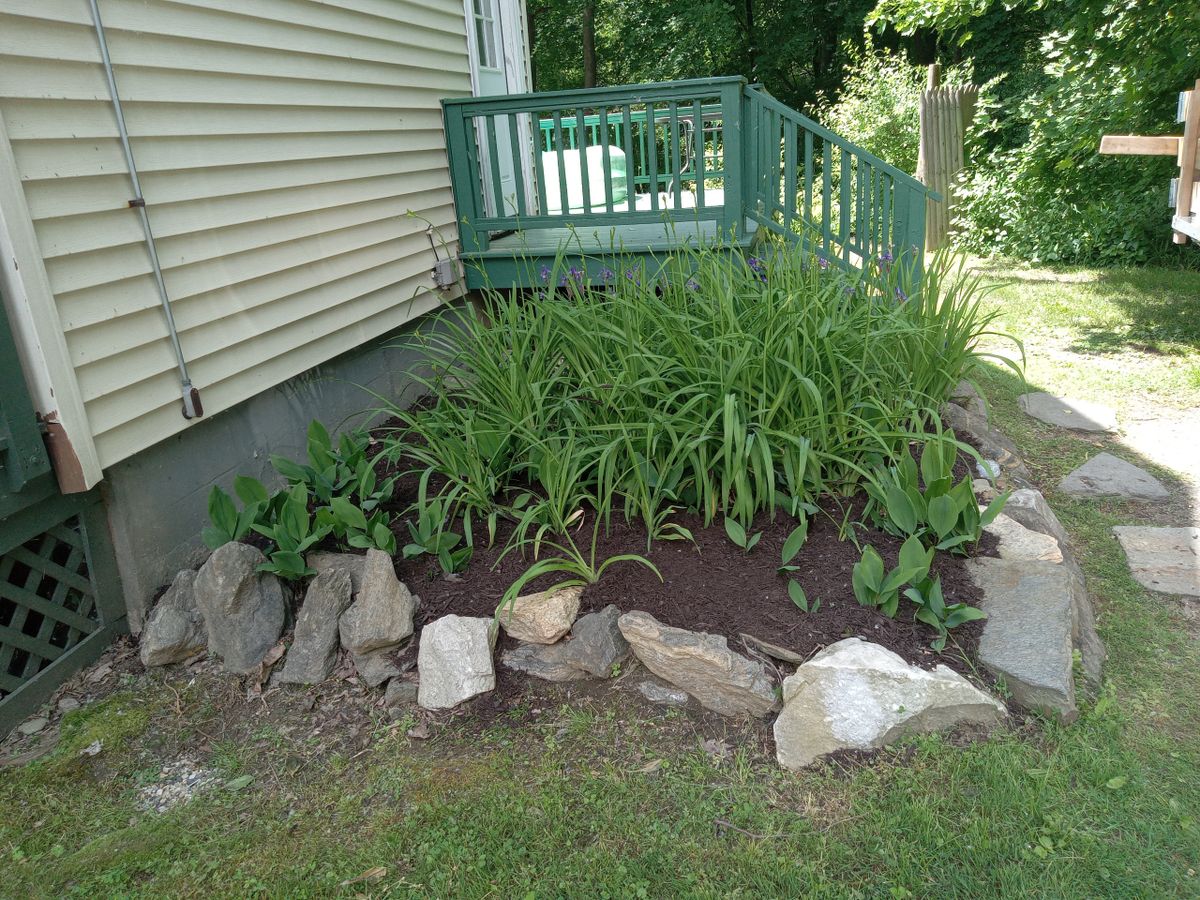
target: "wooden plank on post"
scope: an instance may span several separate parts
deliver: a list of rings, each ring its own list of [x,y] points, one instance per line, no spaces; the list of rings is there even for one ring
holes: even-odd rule
[[[1101,139],[1100,153],[1114,155],[1156,155],[1175,156],[1179,153],[1181,137],[1176,136],[1103,135]]]

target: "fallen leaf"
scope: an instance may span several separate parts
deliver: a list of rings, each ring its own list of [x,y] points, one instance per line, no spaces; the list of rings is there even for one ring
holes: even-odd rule
[[[340,886],[345,887],[354,884],[369,881],[373,882],[381,880],[388,873],[386,867],[380,866],[376,866],[367,870],[355,877],[341,882]]]
[[[106,663],[95,668],[87,674],[87,681],[90,683],[97,683],[110,675],[112,671],[112,664]]]
[[[1124,787],[1128,780],[1127,776],[1121,775],[1123,776],[1117,776],[1111,779],[1106,782],[1106,787],[1111,790],[1118,790],[1123,787]]]
[[[93,757],[97,755],[102,751],[103,747],[102,741],[98,739],[79,751],[79,756]]]
[[[427,722],[420,722],[407,731],[407,737],[422,740],[427,739],[431,736],[431,731]]]
[[[234,792],[242,790],[254,782],[254,776],[247,774],[233,779],[227,782],[224,786],[226,790]]]
[[[648,774],[656,771],[662,767],[664,761],[662,758],[653,760],[641,767],[638,771],[644,774]]]

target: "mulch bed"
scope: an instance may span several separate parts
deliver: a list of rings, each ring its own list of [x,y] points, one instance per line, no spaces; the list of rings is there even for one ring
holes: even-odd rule
[[[891,619],[856,602],[851,585],[852,566],[860,559],[861,550],[838,532],[851,527],[861,546],[872,545],[890,566],[896,565],[901,540],[861,523],[862,500],[844,509],[830,500],[810,522],[809,538],[793,563],[801,568],[789,576],[798,579],[811,604],[821,601],[816,612],[803,613],[787,595],[788,576],[778,574],[782,545],[796,524],[782,513],[773,521],[764,513],[757,518],[750,532],[762,531],[760,542],[748,555],[728,539],[720,522],[705,528],[699,516],[680,514],[672,519],[691,531],[696,541],[655,541],[647,552],[645,529],[640,522],[626,523],[616,516],[608,533],[601,527],[596,550],[596,563],[616,554],[634,553],[648,558],[661,572],[662,580],[642,564],[617,562],[583,593],[581,615],[614,604],[624,611],[644,610],[668,625],[726,636],[732,649],[745,652],[741,634],[749,634],[807,658],[825,646],[854,635],[889,648],[911,663],[928,669],[942,663],[971,676],[983,623],[973,621],[954,630],[946,649],[938,655],[929,648],[937,633],[913,619],[913,607],[902,599],[898,618]],[[445,577],[434,558],[396,559],[397,574],[421,599],[417,628],[447,614],[491,617],[508,587],[532,564],[533,558],[515,551],[502,555],[514,526],[501,522],[493,547],[478,546],[468,569],[460,575]],[[980,597],[960,558],[939,554],[934,566],[948,602],[977,603]],[[407,477],[398,482],[394,504],[399,513],[415,498],[415,480]],[[572,538],[583,553],[589,555],[593,520],[590,514]],[[548,575],[531,582],[522,593],[546,589],[566,575]],[[976,552],[990,556],[995,547],[987,535]],[[396,523],[403,544],[406,526]]]

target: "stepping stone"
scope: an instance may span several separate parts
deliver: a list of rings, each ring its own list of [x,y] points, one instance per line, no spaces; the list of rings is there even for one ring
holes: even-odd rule
[[[1058,486],[1060,491],[1076,498],[1092,498],[1113,497],[1143,500],[1161,500],[1169,497],[1169,492],[1161,482],[1144,470],[1107,452],[1102,452],[1067,475]]]
[[[1046,392],[1038,392],[1018,396],[1018,405],[1027,414],[1050,425],[1087,432],[1106,432],[1115,431],[1117,427],[1116,413],[1112,408],[1092,402],[1070,398],[1061,398]]]
[[[1146,588],[1156,592],[1200,597],[1200,527],[1174,527],[1115,526],[1113,531],[1125,552],[1130,569],[1135,579]]]

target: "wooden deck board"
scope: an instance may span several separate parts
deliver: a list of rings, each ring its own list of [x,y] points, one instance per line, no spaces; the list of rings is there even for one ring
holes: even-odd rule
[[[687,245],[712,245],[718,242],[718,223],[712,220],[702,221],[693,220],[601,227],[583,225],[570,228],[537,229],[517,232],[493,239],[488,250],[466,255],[481,259],[518,256],[555,256],[562,247],[572,253],[597,254],[663,252]],[[751,241],[758,224],[747,218],[745,229],[735,242],[743,247]]]

